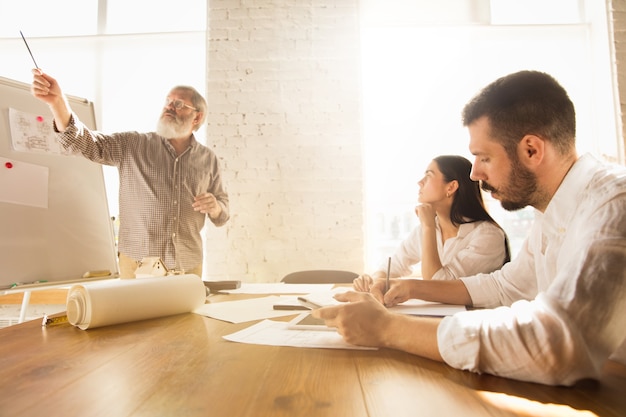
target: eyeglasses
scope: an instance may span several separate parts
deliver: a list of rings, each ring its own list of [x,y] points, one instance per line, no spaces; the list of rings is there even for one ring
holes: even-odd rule
[[[195,111],[199,111],[197,109],[185,103],[181,100],[180,99],[172,100],[168,98],[165,99],[164,107],[167,107],[171,105],[177,110],[179,110],[183,108],[184,107],[189,108]]]

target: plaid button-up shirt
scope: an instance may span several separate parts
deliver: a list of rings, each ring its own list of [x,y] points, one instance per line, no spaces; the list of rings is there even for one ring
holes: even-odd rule
[[[73,114],[67,129],[57,135],[59,141],[64,147],[97,163],[116,166],[119,172],[120,225],[118,243],[118,251],[136,260],[149,256],[160,257],[169,269],[188,270],[201,265],[203,252],[200,232],[204,225],[207,215],[193,210],[194,196],[207,192],[214,195],[222,207],[221,216],[211,220],[216,227],[225,224],[229,218],[229,200],[221,176],[219,162],[214,152],[196,141],[192,135],[190,147],[179,156],[166,139],[154,133],[125,132],[106,135],[89,129]]]

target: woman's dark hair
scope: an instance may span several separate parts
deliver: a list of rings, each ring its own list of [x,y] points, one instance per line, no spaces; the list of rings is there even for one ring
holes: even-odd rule
[[[486,210],[480,189],[480,185],[478,181],[473,181],[470,177],[472,166],[471,162],[467,159],[458,155],[441,155],[433,159],[443,176],[446,182],[458,181],[458,188],[452,202],[450,214],[450,219],[454,225],[458,225],[482,220],[491,222],[502,229]],[[506,259],[505,263],[510,260],[510,251],[507,237],[505,232]]]

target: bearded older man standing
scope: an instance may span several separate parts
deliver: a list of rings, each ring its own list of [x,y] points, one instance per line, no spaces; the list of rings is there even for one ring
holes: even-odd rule
[[[89,130],[72,111],[57,81],[39,69],[33,69],[32,95],[48,105],[54,117],[54,129],[61,144],[67,149],[97,163],[116,166],[119,172],[120,223],[118,248],[121,277],[134,277],[139,262],[146,257],[159,257],[168,269],[202,276],[202,262],[203,250],[200,232],[207,216],[215,226],[222,226],[229,218],[229,199],[223,183],[217,157],[213,151],[197,142],[193,134],[204,122],[207,108],[205,99],[192,87],[176,86],[168,94],[155,132],[142,133],[130,132],[107,134]]]

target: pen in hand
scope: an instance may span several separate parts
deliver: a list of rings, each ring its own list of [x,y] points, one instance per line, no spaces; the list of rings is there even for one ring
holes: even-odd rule
[[[389,257],[388,260],[387,270],[385,288],[385,294],[389,291],[390,283],[390,277],[391,261],[391,257]]]

